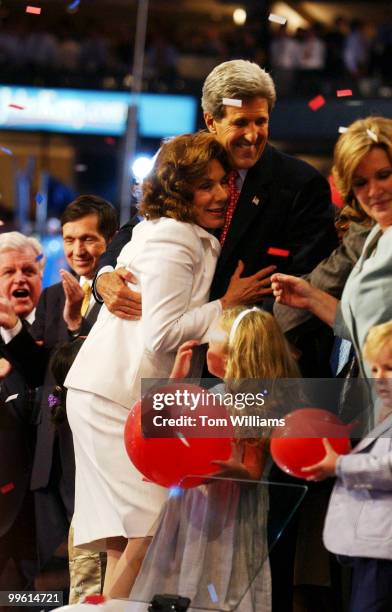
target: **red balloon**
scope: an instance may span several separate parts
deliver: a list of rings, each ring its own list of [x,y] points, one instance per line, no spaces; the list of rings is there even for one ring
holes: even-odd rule
[[[314,472],[303,472],[302,468],[310,466],[319,462],[325,457],[325,449],[322,442],[322,438],[327,438],[334,449],[339,454],[347,454],[350,450],[350,441],[348,436],[351,426],[345,424],[335,415],[327,410],[312,408],[302,408],[294,411],[285,416],[285,425],[281,427],[275,427],[272,435],[271,446],[271,455],[277,465],[285,472],[293,476],[304,479],[309,478]]]
[[[164,487],[179,486],[186,488],[197,486],[203,482],[203,478],[185,479],[189,475],[198,475],[205,476],[217,472],[218,468],[210,462],[214,460],[226,460],[230,458],[232,449],[232,440],[228,437],[215,438],[189,437],[182,435],[183,427],[176,427],[170,437],[162,438],[143,437],[141,418],[142,402],[138,400],[131,410],[127,419],[124,432],[124,440],[128,456],[136,468],[149,480]],[[167,393],[172,390],[180,388],[205,394],[205,390],[193,385],[177,383],[160,387],[159,392]],[[185,413],[184,406],[177,406],[170,408],[170,414],[165,410],[155,414],[162,414],[173,417],[178,415],[181,410]],[[206,408],[204,403],[203,409],[198,407],[192,413],[192,417],[196,418],[198,413],[207,414],[211,409]],[[227,414],[224,407],[218,410],[214,409],[213,416],[222,415],[222,410]],[[146,398],[143,398],[143,415],[149,408],[149,404],[145,405]],[[187,407],[187,415],[191,414]],[[203,433],[201,427],[197,431]],[[147,397],[147,403],[151,398]]]

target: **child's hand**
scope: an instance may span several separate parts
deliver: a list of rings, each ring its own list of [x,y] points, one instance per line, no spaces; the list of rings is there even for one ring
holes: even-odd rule
[[[192,356],[194,347],[199,345],[201,343],[197,340],[189,340],[181,345],[178,349],[172,371],[169,377],[171,379],[182,379],[187,377],[189,373]]]
[[[307,467],[302,468],[303,473],[310,472],[314,472],[306,480],[313,481],[320,481],[325,479],[336,475],[336,465],[337,459],[339,455],[335,452],[328,439],[323,437],[322,441],[326,452],[324,459],[318,463]]]
[[[221,460],[217,460],[211,461],[211,463],[220,467],[220,471],[212,474],[214,476],[235,479],[235,478],[242,479],[252,479],[252,476],[250,472],[243,463],[240,462],[233,459],[230,459],[225,461]]]

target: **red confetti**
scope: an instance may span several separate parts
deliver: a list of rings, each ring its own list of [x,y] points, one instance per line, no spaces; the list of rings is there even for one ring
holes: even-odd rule
[[[6,494],[12,491],[15,487],[14,483],[11,482],[4,485],[1,487],[0,486],[0,491],[2,494]]]
[[[314,111],[316,111],[320,108],[325,105],[326,101],[324,97],[322,95],[318,95],[308,102],[308,106]]]
[[[280,257],[287,257],[290,255],[290,251],[285,249],[270,247],[269,249],[268,247],[267,253],[268,255],[272,255]]]
[[[25,108],[25,107],[20,105],[14,104],[13,103],[8,105],[11,109],[12,108],[19,110],[24,110]]]
[[[337,97],[343,97],[352,96],[352,90],[350,89],[345,89],[341,90],[337,90],[336,93]]]
[[[41,7],[29,6],[27,6],[25,12],[27,13],[39,15],[41,14]]]
[[[112,137],[106,137],[104,140],[106,144],[110,145],[114,145],[115,143],[115,139]]]

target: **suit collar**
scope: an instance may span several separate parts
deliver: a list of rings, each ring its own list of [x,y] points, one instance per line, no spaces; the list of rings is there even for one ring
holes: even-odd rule
[[[98,315],[101,305],[101,304],[95,301],[94,300],[94,304],[91,308],[86,317],[86,320],[90,322],[90,323],[94,323]]]
[[[246,181],[252,182],[255,178],[257,181],[258,185],[266,185],[277,179],[276,178],[276,165],[278,161],[278,151],[271,145],[267,144],[260,158],[253,167],[249,169],[246,177]]]

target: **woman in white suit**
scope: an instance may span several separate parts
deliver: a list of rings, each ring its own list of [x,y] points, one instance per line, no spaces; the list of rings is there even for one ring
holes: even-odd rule
[[[349,557],[353,568],[352,593],[349,612],[390,612],[392,608],[392,409],[392,321],[371,328],[363,349],[364,358],[370,363],[372,374],[382,406],[379,423],[353,450],[349,455],[338,456],[329,443],[325,439],[326,456],[321,462],[302,470],[315,472],[310,480],[322,480],[331,476],[338,477],[330,501],[324,528],[324,542],[327,549],[336,554]]]
[[[161,147],[151,174],[144,183],[141,211],[146,219],[134,228],[132,241],[123,248],[118,259],[118,267],[130,268],[137,279],[136,289],[142,294],[143,312],[141,321],[127,321],[114,316],[103,306],[99,316],[66,379],[68,419],[73,433],[76,459],[76,478],[74,523],[75,543],[107,551],[108,560],[104,592],[112,597],[127,597],[153,532],[152,528],[167,494],[166,490],[144,481],[127,457],[123,441],[123,429],[130,408],[140,397],[141,378],[164,378],[170,373],[178,346],[186,340],[195,338],[203,342],[210,326],[220,315],[222,310],[241,303],[254,302],[272,289],[267,288],[268,280],[261,280],[265,270],[249,279],[241,279],[238,268],[226,293],[220,300],[208,302],[210,287],[220,249],[219,241],[208,231],[223,226],[228,195],[227,180],[228,162],[224,148],[208,133],[176,137]]]
[[[347,205],[355,209],[362,209],[373,220],[374,225],[366,241],[361,255],[346,283],[340,302],[332,296],[302,279],[287,275],[277,274],[272,275],[274,294],[278,303],[308,310],[333,327],[336,335],[352,341],[357,354],[363,375],[368,377],[370,373],[362,359],[362,347],[370,327],[388,320],[392,318],[392,294],[390,281],[392,269],[392,120],[381,117],[369,117],[354,122],[338,140],[335,148],[333,172],[336,184]]]

